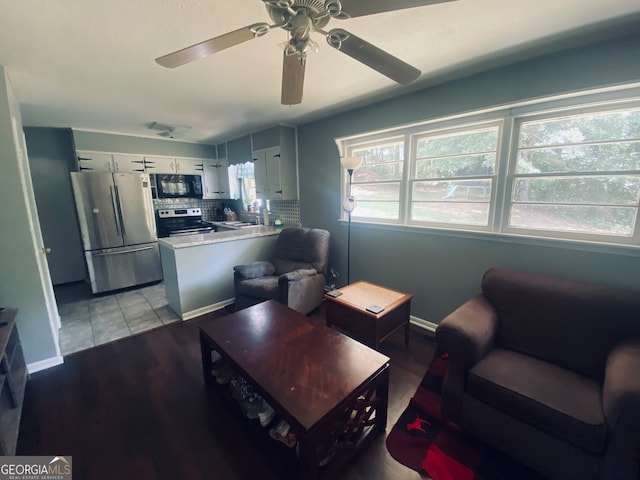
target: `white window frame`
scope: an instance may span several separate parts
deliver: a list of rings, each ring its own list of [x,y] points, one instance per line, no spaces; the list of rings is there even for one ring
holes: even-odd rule
[[[445,228],[484,231],[493,231],[495,212],[495,201],[498,189],[498,173],[501,154],[503,130],[503,118],[496,119],[458,125],[454,127],[425,130],[418,132],[409,135],[411,147],[410,154],[408,159],[410,172],[407,184],[408,198],[406,207],[407,211],[406,224],[411,226]],[[414,182],[429,181],[433,179],[417,178],[417,145],[420,139],[431,136],[450,135],[497,126],[498,132],[498,137],[496,149],[496,160],[493,174],[484,176],[452,177],[459,180],[490,179],[492,184],[491,193],[488,204],[489,208],[487,225],[479,225],[444,222],[428,222],[413,220],[409,216],[413,203],[412,193]]]
[[[640,170],[630,171],[610,171],[530,174],[520,174],[515,172],[516,168],[520,128],[523,123],[542,120],[552,120],[556,118],[575,116],[579,115],[612,112],[631,109],[640,107],[640,102],[633,101],[629,102],[617,102],[583,108],[571,108],[540,114],[525,115],[514,118],[513,139],[509,159],[508,175],[506,181],[506,200],[503,215],[504,226],[502,231],[506,233],[536,237],[564,239],[602,243],[613,243],[629,245],[640,245],[640,206],[635,204],[636,212],[632,235],[628,236],[552,230],[541,230],[513,227],[509,226],[512,202],[511,197],[514,182],[520,178],[541,178],[571,176],[610,175],[640,175]]]
[[[406,195],[405,191],[407,178],[407,146],[406,141],[404,143],[403,174],[400,180],[387,181],[374,183],[399,183],[399,210],[398,219],[383,219],[372,217],[356,216],[352,214],[352,220],[371,223],[400,224],[404,224],[406,214],[405,207],[406,207],[404,199]],[[366,142],[358,143],[351,143],[345,147],[346,156],[354,156],[353,151],[379,146],[384,144],[401,143],[405,140],[402,135],[383,135],[374,139],[368,138]],[[342,198],[346,198],[349,188],[349,177],[345,170],[342,185]],[[347,214],[343,210],[341,218],[346,218]],[[355,196],[356,206],[358,202],[357,196]],[[353,182],[354,187],[358,182]]]
[[[589,91],[573,93],[490,108],[480,111],[470,112],[348,137],[339,138],[335,140],[341,155],[348,155],[351,150],[369,145],[373,146],[391,139],[404,138],[404,161],[399,221],[392,221],[359,217],[351,220],[357,223],[408,229],[428,230],[459,235],[465,232],[524,239],[554,240],[580,242],[585,245],[616,245],[635,248],[640,246],[640,207],[637,211],[633,236],[628,237],[542,230],[520,229],[509,226],[509,216],[511,209],[511,194],[514,178],[523,174],[515,175],[519,128],[522,122],[540,119],[629,108],[640,106],[640,82],[631,85],[613,86]],[[442,132],[471,129],[492,124],[500,124],[496,166],[494,170],[488,227],[474,225],[409,221],[412,182],[415,181],[416,143],[419,136]],[[348,188],[348,174],[341,168],[341,194],[344,199]],[[346,222],[347,214],[341,210],[339,219]]]

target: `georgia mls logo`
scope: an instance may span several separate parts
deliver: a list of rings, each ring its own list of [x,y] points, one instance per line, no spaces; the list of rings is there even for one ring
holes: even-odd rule
[[[71,466],[64,456],[55,456],[49,463],[49,472],[47,473],[53,474],[57,473],[58,474],[71,474]]]
[[[0,480],[72,480],[72,456],[13,456],[13,457],[0,457]]]

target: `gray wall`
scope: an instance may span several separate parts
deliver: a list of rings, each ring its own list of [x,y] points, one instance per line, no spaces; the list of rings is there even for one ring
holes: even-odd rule
[[[110,152],[169,156],[199,158],[216,158],[216,145],[210,145],[182,142],[173,140],[138,137],[115,134],[74,130],[73,132],[76,148],[80,150],[101,151]]]
[[[346,283],[346,226],[338,222],[340,211],[340,167],[335,138],[488,107],[602,86],[640,81],[640,35],[570,50],[493,70],[299,126],[298,131],[301,216],[303,225],[330,229],[332,236],[330,266],[340,271],[339,285]],[[640,248],[611,250],[606,253],[597,253],[578,247],[568,248],[561,242],[523,242],[496,235],[447,235],[428,229],[392,229],[352,224],[351,281],[366,280],[413,293],[412,315],[436,323],[467,299],[478,292],[481,275],[488,267],[499,266],[558,275],[562,277],[613,284],[640,290]]]
[[[82,242],[76,213],[69,172],[75,168],[75,156],[72,131],[68,129],[28,127],[24,129],[27,145],[31,174],[43,239],[46,246],[52,249],[47,257],[52,283],[56,285],[84,280],[86,275],[86,266],[82,248]]]
[[[48,278],[47,264],[43,260],[40,265],[38,255],[44,255],[38,251],[42,247],[34,196],[29,176],[29,164],[25,157],[23,162],[17,152],[21,147],[22,124],[19,107],[3,67],[0,65],[0,201],[2,207],[0,211],[0,293],[0,306],[18,308],[17,324],[23,345],[25,359],[28,364],[47,361],[60,356],[50,321],[51,312],[46,309],[46,294],[52,288]],[[12,117],[15,121],[18,138],[13,134]],[[42,264],[45,275],[42,282],[40,274]],[[31,217],[33,224],[28,221]]]

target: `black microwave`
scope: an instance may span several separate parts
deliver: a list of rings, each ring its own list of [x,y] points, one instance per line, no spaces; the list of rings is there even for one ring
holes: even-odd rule
[[[203,198],[202,179],[200,175],[188,175],[166,174],[155,174],[155,181],[157,194],[157,198]]]

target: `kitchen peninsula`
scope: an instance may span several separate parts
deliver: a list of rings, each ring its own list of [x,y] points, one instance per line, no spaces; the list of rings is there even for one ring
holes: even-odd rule
[[[166,297],[170,307],[184,320],[192,318],[224,307],[234,302],[233,267],[239,264],[245,264],[253,261],[267,259],[272,255],[280,228],[260,226],[254,226],[248,228],[199,234],[162,238],[158,240],[164,277]]]

